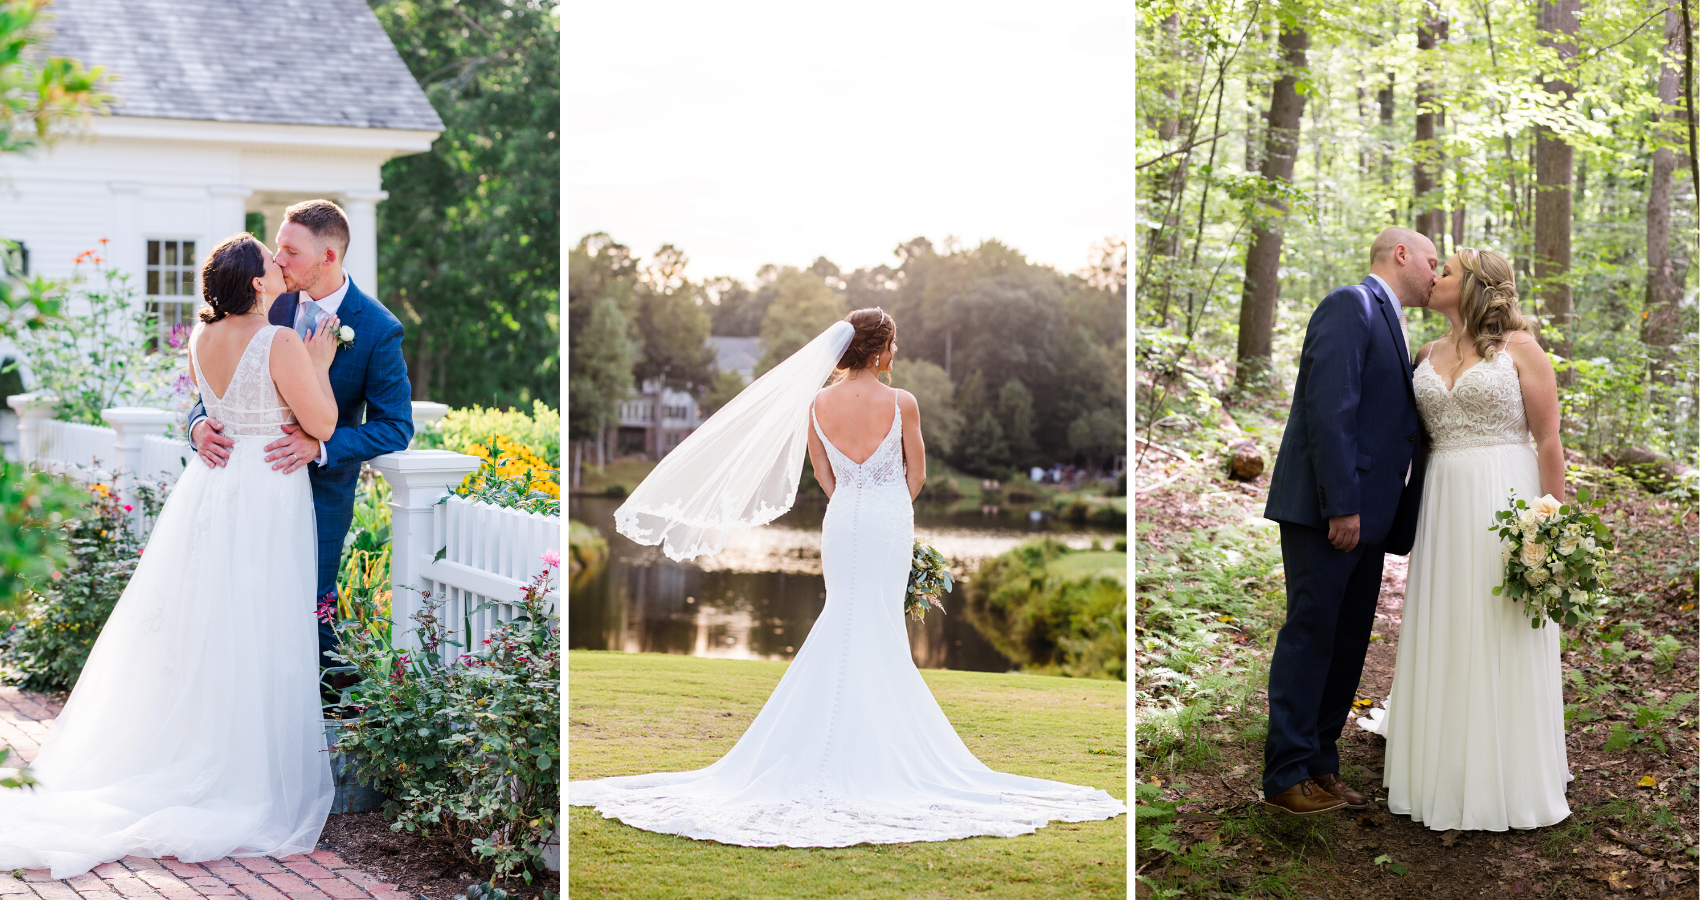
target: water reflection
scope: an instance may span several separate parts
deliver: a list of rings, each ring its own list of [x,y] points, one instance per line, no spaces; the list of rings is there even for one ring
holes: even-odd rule
[[[825,503],[801,501],[788,515],[765,527],[735,533],[720,554],[686,564],[669,561],[657,548],[638,545],[613,532],[613,514],[619,500],[575,497],[569,501],[569,516],[598,528],[610,541],[610,561],[597,576],[569,590],[568,642],[570,648],[672,653],[711,658],[788,660],[793,656],[826,603],[824,580],[820,572],[819,529]],[[1085,548],[1096,538],[1110,544],[1120,532],[1093,531],[1005,509],[994,514],[955,513],[917,508],[916,529],[959,568],[1001,553],[1038,531],[1061,525],[1053,534],[1073,546]],[[961,589],[945,597],[947,615],[930,615],[924,624],[908,622],[912,656],[920,667],[1006,672],[1012,663],[989,645],[962,616],[963,595]]]

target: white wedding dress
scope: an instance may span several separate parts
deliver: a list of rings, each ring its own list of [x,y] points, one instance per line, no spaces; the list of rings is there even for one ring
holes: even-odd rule
[[[1569,816],[1564,787],[1571,778],[1566,759],[1558,627],[1550,623],[1533,629],[1519,602],[1491,594],[1504,575],[1499,538],[1490,528],[1513,488],[1526,501],[1540,497],[1540,480],[1516,369],[1508,353],[1502,351],[1462,373],[1450,390],[1425,358],[1413,374],[1416,400],[1431,441],[1415,545],[1411,553],[1394,678],[1385,711],[1359,720],[1359,725],[1386,738],[1383,780],[1390,810],[1436,830],[1525,830],[1554,824]]]
[[[1127,811],[1124,803],[1102,790],[993,771],[976,759],[952,729],[911,659],[902,610],[912,558],[913,510],[905,479],[899,412],[883,441],[870,457],[858,465],[836,449],[815,424],[837,483],[823,520],[821,558],[826,587],[825,609],[764,707],[734,747],[716,763],[696,771],[614,777],[568,783],[569,804],[593,806],[605,816],[645,830],[744,846],[830,847],[1028,834],[1050,822],[1108,819]]]
[[[316,534],[308,474],[304,469],[287,475],[272,470],[261,449],[292,419],[270,377],[269,354],[277,326],[265,326],[246,347],[223,398],[213,395],[197,365],[194,373],[209,415],[224,422],[235,444],[226,467],[212,469],[193,458],[169,495],[133,576],[91,651],[79,680],[31,766],[39,789],[0,789],[0,870],[46,868],[60,880],[128,855],[198,862],[229,856],[284,855],[313,852],[334,796],[317,686],[315,600]]]

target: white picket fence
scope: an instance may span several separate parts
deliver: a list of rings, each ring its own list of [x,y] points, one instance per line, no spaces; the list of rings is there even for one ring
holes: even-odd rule
[[[444,494],[482,463],[477,457],[440,450],[406,450],[374,458],[369,465],[389,481],[392,489],[392,634],[409,637],[416,624],[409,618],[421,605],[420,589],[446,599],[441,615],[461,648],[443,647],[445,661],[456,654],[476,650],[497,624],[515,619],[522,590],[543,568],[542,554],[562,547],[561,518],[517,511]],[[173,417],[163,410],[128,408],[103,411],[103,416],[114,428],[54,420],[52,398],[29,394],[10,397],[8,403],[19,415],[19,456],[23,462],[86,482],[112,483],[120,492],[132,492],[137,472],[143,483],[174,482],[194,455],[187,442],[166,438],[163,433]],[[440,404],[415,402],[415,422],[439,420],[447,408]],[[558,622],[558,583],[547,599],[549,615]],[[488,601],[493,607],[471,613]]]
[[[445,600],[442,615],[454,641],[462,647],[443,646],[443,654],[476,652],[497,624],[512,621],[520,608],[506,600],[517,596],[544,567],[543,552],[560,548],[560,517],[521,512],[452,496],[432,510],[432,543],[441,549],[441,558],[434,557],[423,576],[434,596]],[[547,598],[549,616],[558,620],[557,592]],[[489,600],[495,605],[478,610]]]

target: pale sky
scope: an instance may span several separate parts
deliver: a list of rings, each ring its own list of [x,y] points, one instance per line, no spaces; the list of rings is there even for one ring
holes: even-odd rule
[[[647,260],[663,242],[680,246],[690,256],[688,278],[729,274],[749,282],[764,263],[804,267],[823,254],[846,270],[896,262],[891,250],[909,238],[956,236],[969,246],[994,236],[1038,262],[1072,273],[1087,264],[1092,243],[1127,232],[1132,61],[1126,0],[948,2],[874,0],[832,4],[573,0],[564,11],[567,237],[603,230]]]

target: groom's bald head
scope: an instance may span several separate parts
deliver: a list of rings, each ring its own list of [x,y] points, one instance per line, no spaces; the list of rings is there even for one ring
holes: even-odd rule
[[[1408,228],[1393,226],[1385,229],[1377,235],[1371,246],[1371,273],[1380,277],[1394,290],[1403,306],[1413,307],[1426,306],[1429,295],[1436,281],[1440,261],[1434,246],[1430,239]]]

